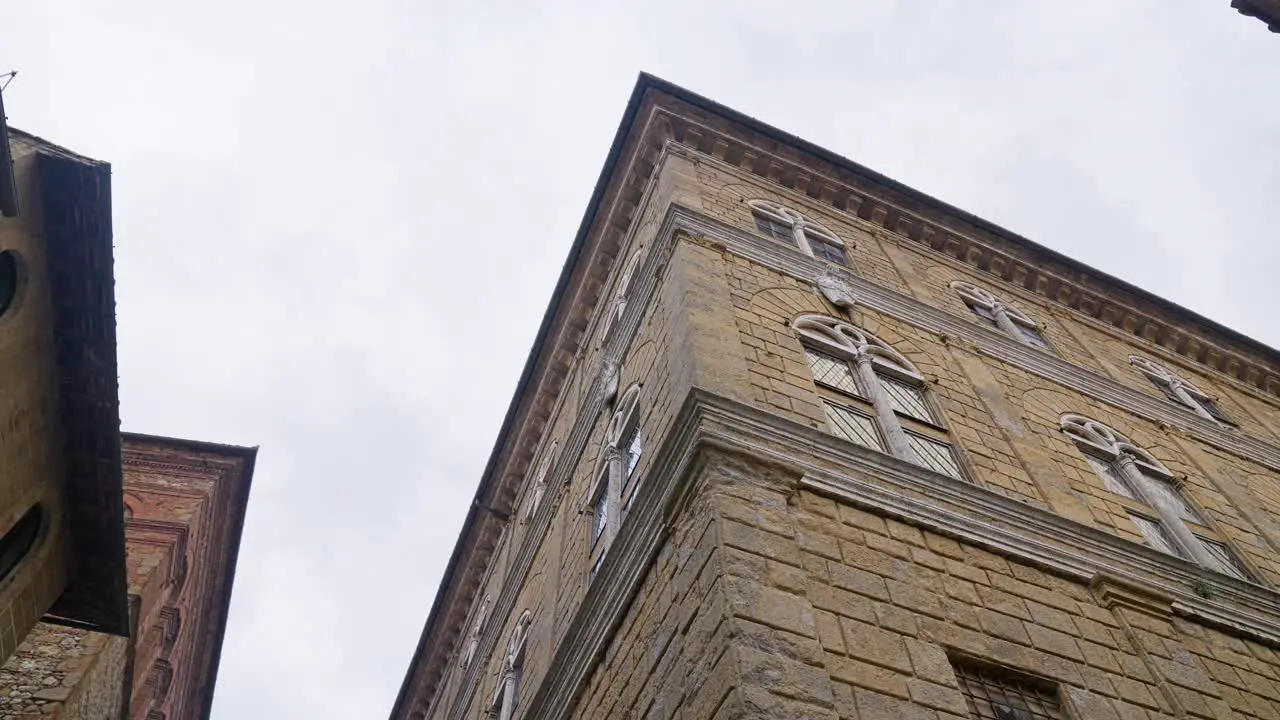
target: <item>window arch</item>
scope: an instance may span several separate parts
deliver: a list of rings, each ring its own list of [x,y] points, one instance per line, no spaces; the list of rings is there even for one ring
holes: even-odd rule
[[[801,213],[775,202],[761,199],[748,200],[758,231],[765,235],[798,248],[803,252],[813,257],[846,266],[849,265],[845,249],[845,243],[833,232]]]
[[[1023,344],[1044,349],[1050,349],[1049,344],[1041,332],[1037,323],[1024,313],[988,291],[965,281],[957,280],[949,283],[974,314],[988,324],[1001,330]]]
[[[601,331],[599,335],[599,341],[604,342],[615,323],[623,317],[629,300],[630,286],[642,255],[643,248],[639,248],[631,255],[621,273],[608,313],[604,317]]]
[[[1193,411],[1202,418],[1220,425],[1236,425],[1222,411],[1211,396],[1204,392],[1191,382],[1186,380],[1167,368],[1148,359],[1132,354],[1129,358],[1131,364],[1158,388],[1168,399]]]
[[[643,435],[641,431],[640,394],[642,385],[637,383],[630,386],[618,399],[605,432],[603,459],[590,502],[591,537],[590,548],[592,578],[598,572],[608,548],[635,500],[641,484],[636,472],[643,450]]]
[[[938,414],[927,397],[924,378],[906,357],[870,333],[838,318],[813,314],[797,317],[791,325],[800,337],[812,375],[821,392],[828,423],[837,435],[868,448],[887,453],[957,479],[964,479],[959,460]]]
[[[1205,523],[1203,515],[1183,495],[1171,471],[1149,452],[1133,443],[1122,433],[1098,421],[1076,414],[1064,414],[1060,419],[1060,429],[1075,442],[1087,462],[1109,491],[1130,501],[1121,503],[1148,545],[1165,553],[1191,560],[1207,568],[1244,580],[1250,579],[1247,570],[1224,542],[1207,536],[1213,532]]]
[[[42,506],[37,503],[19,518],[17,522],[0,537],[0,583],[8,580],[36,544],[44,523],[44,514]]]
[[[464,654],[462,658],[462,668],[467,668],[474,659],[479,645],[480,637],[485,627],[491,603],[491,596],[486,596],[477,612]]]
[[[528,507],[525,514],[525,521],[531,523],[541,503],[550,479],[549,475],[553,472],[558,450],[558,442],[553,441],[547,450],[538,466],[534,476],[534,485]]]
[[[495,720],[511,720],[518,706],[523,675],[526,642],[532,618],[532,612],[526,609],[519,618],[509,641],[506,655],[500,670],[500,676],[489,712],[489,717]]]

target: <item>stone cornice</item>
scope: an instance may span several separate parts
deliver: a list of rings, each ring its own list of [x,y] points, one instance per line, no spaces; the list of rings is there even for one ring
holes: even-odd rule
[[[891,189],[891,181],[855,177],[842,168],[785,157],[786,153],[749,139],[750,132],[736,136],[693,118],[696,114],[662,108],[674,140],[705,157],[735,167],[938,252],[961,261],[983,273],[1020,286],[1064,306],[1158,344],[1190,360],[1280,397],[1280,366],[1275,351],[1178,306],[1001,229],[984,229],[958,216],[964,214],[908,188]]]
[[[1003,333],[928,305],[906,295],[851,274],[846,279],[857,295],[859,304],[895,317],[927,331],[965,341],[982,352],[1009,364],[1150,420],[1176,428],[1199,440],[1239,456],[1280,471],[1280,446],[1237,430],[1221,427],[1169,402],[1124,385],[1100,374],[1068,362],[1056,354],[1022,344]],[[673,206],[672,213],[677,217],[676,226],[689,232],[707,236],[730,251],[777,271],[813,284],[829,266],[784,245],[728,225],[689,208]]]
[[[661,461],[649,469],[633,516],[623,526],[601,570],[558,643],[550,668],[539,684],[524,717],[533,720],[567,719],[643,581],[685,499],[693,493],[703,450],[713,448],[793,470],[801,487],[956,539],[1091,587],[1102,606],[1120,603],[1154,613],[1175,613],[1210,626],[1280,648],[1280,595],[1264,587],[1205,570],[1196,565],[996,493],[981,486],[955,480],[736,401],[695,390],[689,394],[660,449]]]

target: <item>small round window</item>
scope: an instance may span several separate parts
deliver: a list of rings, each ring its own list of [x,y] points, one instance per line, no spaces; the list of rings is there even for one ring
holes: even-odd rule
[[[16,297],[19,282],[18,261],[16,254],[7,250],[0,253],[0,316],[10,309]]]

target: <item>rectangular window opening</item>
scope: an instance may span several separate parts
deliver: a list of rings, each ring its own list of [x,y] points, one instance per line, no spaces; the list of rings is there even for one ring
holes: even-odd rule
[[[1213,559],[1216,565],[1213,569],[1224,574],[1246,581],[1252,581],[1252,577],[1233,551],[1225,544],[1197,536],[1197,540]]]
[[[872,418],[840,406],[824,403],[825,409],[829,424],[835,434],[847,440],[871,449],[884,452],[884,448],[874,421]]]
[[[844,248],[837,244],[833,243],[807,232],[806,238],[814,256],[819,259],[825,260],[845,266],[848,264]]]
[[[919,464],[941,474],[960,480],[964,479],[960,464],[953,448],[948,444],[920,435],[910,432],[906,433],[914,454]]]
[[[760,232],[772,238],[786,243],[795,246],[795,239],[791,227],[787,225],[770,218],[757,214],[754,217],[757,228]]]
[[[847,361],[826,354],[809,348],[805,348],[806,358],[816,383],[855,397],[860,396],[857,384],[852,369]]]
[[[878,375],[881,385],[889,399],[894,410],[910,417],[936,425],[937,421],[927,403],[922,389],[883,375]]]
[[[1147,545],[1157,550],[1176,557],[1185,557],[1183,550],[1177,544],[1164,526],[1159,522],[1134,513],[1129,513],[1129,517],[1142,534]]]
[[[1066,720],[1066,716],[1062,709],[1056,688],[1050,683],[1023,677],[1010,671],[974,663],[952,661],[960,689],[964,695],[972,717],[982,720]]]

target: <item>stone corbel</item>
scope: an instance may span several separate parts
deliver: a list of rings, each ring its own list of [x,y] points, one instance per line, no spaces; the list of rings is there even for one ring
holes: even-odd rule
[[[1109,609],[1122,608],[1136,611],[1164,620],[1170,620],[1173,614],[1173,597],[1152,587],[1145,585],[1104,572],[1098,572],[1092,578],[1089,585],[1091,592],[1100,606]]]

